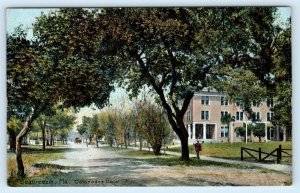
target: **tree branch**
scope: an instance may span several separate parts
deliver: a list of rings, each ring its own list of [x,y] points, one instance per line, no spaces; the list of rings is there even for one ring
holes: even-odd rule
[[[165,109],[167,113],[168,118],[170,122],[170,123],[175,131],[175,132],[179,132],[177,122],[172,118],[176,118],[175,114],[173,113],[171,108],[167,102],[164,95],[162,88],[157,85],[155,80],[151,74],[150,73],[148,69],[145,65],[143,60],[142,60],[138,54],[136,54],[135,57],[136,58],[138,62],[142,72],[147,78],[152,86],[159,96],[163,106]]]

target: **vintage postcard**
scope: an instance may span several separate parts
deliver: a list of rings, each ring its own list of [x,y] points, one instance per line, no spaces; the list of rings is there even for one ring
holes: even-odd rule
[[[124,187],[169,186],[292,186],[292,119],[291,22],[291,7],[194,7],[128,8],[6,8],[7,100],[7,184],[12,187],[87,186],[107,187],[116,186]]]

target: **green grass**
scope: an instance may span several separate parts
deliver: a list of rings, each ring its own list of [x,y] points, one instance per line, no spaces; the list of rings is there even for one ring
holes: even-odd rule
[[[206,143],[202,144],[202,150],[201,155],[205,155],[206,156],[222,158],[238,160],[240,159],[240,155],[241,147],[244,147],[257,150],[261,147],[263,152],[269,153],[275,149],[281,144],[283,149],[292,149],[292,143],[290,142],[276,142],[260,143],[256,143],[252,142],[254,143],[232,143],[234,144],[228,143]],[[292,162],[292,158],[290,157],[283,157],[282,163],[287,164],[291,164]],[[176,152],[181,152],[181,148],[179,147],[175,147],[177,148],[169,148],[166,150]],[[194,153],[194,146],[190,144],[189,149],[190,153]],[[250,156],[244,153],[244,157],[245,156],[247,161],[250,161],[254,159],[250,158],[249,160]],[[274,161],[277,158],[273,158]]]
[[[140,150],[136,151],[121,152],[118,154],[124,155],[127,157],[138,160],[141,160],[147,163],[158,166],[168,166],[175,167],[173,166],[184,167],[194,166],[199,167],[209,167],[209,166],[213,167],[241,169],[256,169],[263,173],[275,172],[276,173],[282,173],[284,172],[273,170],[260,168],[252,166],[248,166],[244,165],[234,164],[215,162],[204,160],[199,160],[195,158],[191,158],[190,161],[186,161],[182,160],[177,156],[169,155],[165,155],[155,156],[152,152],[146,151],[141,151]]]
[[[53,160],[61,159],[64,158],[64,152],[72,150],[67,148],[48,147],[47,146],[45,151],[41,150],[41,146],[33,146],[29,145],[31,146],[24,146],[22,149],[22,155],[23,163],[25,168],[25,172],[27,176],[40,176],[51,173],[53,170],[53,168],[42,168],[38,169],[34,167],[36,164],[43,163]],[[8,184],[12,186],[18,181],[18,177],[16,176],[17,170],[17,165],[16,160],[15,153],[8,152],[7,161]]]
[[[121,155],[130,156],[141,157],[139,156],[146,157],[157,157],[159,156],[155,156],[153,152],[146,151],[142,151],[139,150],[135,151],[127,151],[118,153]]]

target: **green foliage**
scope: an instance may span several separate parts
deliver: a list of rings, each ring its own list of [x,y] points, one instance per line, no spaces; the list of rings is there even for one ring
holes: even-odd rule
[[[229,112],[228,114],[224,114],[221,118],[221,123],[224,124],[228,125],[232,122],[235,121],[234,116],[233,118]]]
[[[275,99],[275,104],[273,110],[275,115],[271,121],[274,125],[284,126],[292,129],[292,105],[291,101],[292,95],[292,86],[291,53],[291,25],[290,20],[286,27],[277,37],[274,43],[276,45],[276,49],[274,51],[275,56],[273,60],[275,64],[274,74],[276,83],[274,95]]]
[[[265,124],[263,123],[257,123],[253,125],[250,125],[250,129],[252,130],[254,135],[258,137],[259,137],[259,141],[261,141],[261,137],[264,137],[265,135]]]
[[[105,131],[105,138],[107,142],[110,146],[112,146],[116,143],[117,139],[116,139],[118,135],[117,134],[117,116],[116,112],[110,111],[106,112],[104,112],[100,114],[100,126],[101,124]]]
[[[171,129],[164,111],[156,105],[148,101],[143,101],[145,102],[141,102],[136,105],[137,117],[136,123],[143,134],[143,136],[146,140],[151,146],[155,155],[156,155],[160,154],[160,150],[163,144],[163,143],[167,143],[164,140],[171,136]]]
[[[88,135],[89,133],[89,129],[90,119],[91,121],[90,117],[83,116],[82,118],[82,122],[81,124],[77,126],[77,131],[78,131],[80,135]]]
[[[266,96],[266,89],[273,81],[272,75],[274,66],[274,38],[282,29],[274,24],[276,8],[268,7],[259,8],[255,7],[214,8],[205,7],[201,8],[138,8],[73,9],[62,9],[39,17],[34,28],[34,33],[45,48],[47,55],[55,65],[70,64],[60,70],[62,77],[69,77],[65,72],[71,72],[69,78],[73,79],[75,70],[80,77],[73,82],[78,88],[86,90],[84,96],[77,92],[68,95],[67,99],[71,98],[72,102],[66,104],[78,106],[82,98],[83,103],[96,102],[98,107],[108,96],[93,98],[100,93],[90,92],[88,90],[105,91],[110,91],[111,87],[107,84],[97,84],[109,82],[115,74],[119,74],[121,82],[134,97],[145,84],[155,91],[173,129],[181,140],[185,150],[188,150],[186,142],[188,135],[183,123],[183,116],[194,93],[208,86],[217,86],[211,84],[211,80],[224,81],[221,90],[227,92],[233,99],[244,100],[244,109],[251,115],[250,105],[254,96],[256,101],[261,100]],[[57,77],[53,80],[62,80],[61,84],[69,90],[68,78]],[[87,79],[92,77],[97,79]],[[185,153],[187,159],[188,152]]]
[[[68,111],[66,110],[62,111],[58,110],[54,116],[53,116],[47,121],[48,123],[47,125],[49,129],[50,130],[55,134],[61,135],[59,136],[64,139],[67,135],[68,133],[73,127],[75,123],[76,118],[73,114],[72,111]]]
[[[246,131],[245,127],[236,127],[235,130],[236,133],[243,137],[245,137],[246,133]],[[251,129],[247,128],[247,135],[248,137],[251,133]]]
[[[22,128],[23,121],[19,119],[15,116],[14,116],[10,117],[10,118],[7,123],[7,131],[10,132],[18,133],[20,129],[21,128]]]

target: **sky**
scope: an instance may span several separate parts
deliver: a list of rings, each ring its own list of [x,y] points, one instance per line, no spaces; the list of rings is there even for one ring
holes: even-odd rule
[[[14,29],[15,28],[21,25],[26,29],[28,29],[28,33],[27,37],[30,38],[34,37],[33,36],[32,31],[32,25],[35,21],[37,19],[35,18],[40,16],[43,12],[46,13],[50,11],[56,9],[41,9],[23,8],[20,8],[16,9],[7,9],[6,12],[6,29],[7,33],[13,33]],[[114,106],[118,105],[120,101],[126,100],[124,101],[128,103],[129,103],[129,99],[124,89],[118,87],[110,96],[110,103]],[[81,109],[77,115],[77,121],[76,119],[77,124],[80,124],[83,116],[88,116],[90,117],[100,112],[101,110],[90,107],[86,107]],[[289,7],[280,7],[279,10],[279,16],[277,20],[277,22],[281,23],[285,22],[287,18],[291,16],[291,8]],[[75,127],[76,129],[76,124]]]

